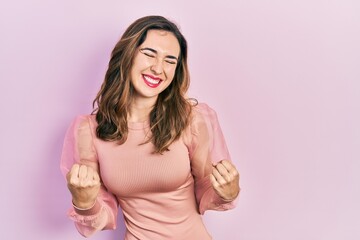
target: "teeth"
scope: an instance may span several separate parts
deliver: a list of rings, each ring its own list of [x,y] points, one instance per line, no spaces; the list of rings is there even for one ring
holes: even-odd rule
[[[151,78],[147,76],[144,76],[145,79],[152,84],[157,84],[161,81],[160,80],[156,80]]]

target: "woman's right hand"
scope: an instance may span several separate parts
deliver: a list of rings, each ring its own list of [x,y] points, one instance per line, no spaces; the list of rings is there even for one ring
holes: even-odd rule
[[[99,174],[91,167],[84,165],[74,164],[71,169],[66,176],[67,182],[68,187],[72,195],[73,200],[73,204],[77,207],[83,209],[87,209],[92,207],[95,202],[100,189],[100,184],[101,186]]]

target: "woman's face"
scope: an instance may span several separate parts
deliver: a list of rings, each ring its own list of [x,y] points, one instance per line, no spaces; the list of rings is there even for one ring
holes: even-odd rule
[[[180,47],[178,41],[173,33],[162,30],[148,30],[145,41],[140,45],[136,54],[135,55],[131,71],[131,82],[135,90],[135,96],[136,100],[144,99],[151,100],[155,103],[156,100],[159,94],[168,87],[173,80],[180,53]]]

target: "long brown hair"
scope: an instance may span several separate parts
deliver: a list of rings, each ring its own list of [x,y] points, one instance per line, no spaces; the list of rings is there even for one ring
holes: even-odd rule
[[[147,142],[152,142],[155,147],[154,153],[162,153],[168,150],[171,143],[180,138],[182,132],[189,124],[189,116],[191,115],[192,103],[186,99],[185,95],[189,87],[190,82],[187,64],[187,44],[186,40],[174,23],[161,16],[147,16],[137,20],[128,27],[113,49],[104,81],[93,103],[96,114],[96,118],[98,125],[96,131],[97,137],[106,141],[118,141],[120,145],[126,141],[128,133],[128,127],[127,118],[134,91],[133,87],[130,80],[130,73],[136,50],[145,40],[148,30],[154,29],[163,30],[173,33],[179,42],[180,48],[180,54],[173,81],[165,90],[160,93],[153,109],[150,114],[150,128],[152,133]]]

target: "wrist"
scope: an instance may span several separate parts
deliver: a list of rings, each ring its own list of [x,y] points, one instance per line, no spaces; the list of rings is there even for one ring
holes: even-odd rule
[[[96,200],[92,201],[93,202],[88,202],[84,203],[84,202],[77,201],[73,199],[72,202],[73,207],[78,210],[88,210],[94,207],[96,203]]]
[[[238,188],[238,189],[234,195],[228,198],[225,198],[221,196],[219,197],[225,202],[231,202],[235,200],[238,196],[240,192],[241,188]]]

